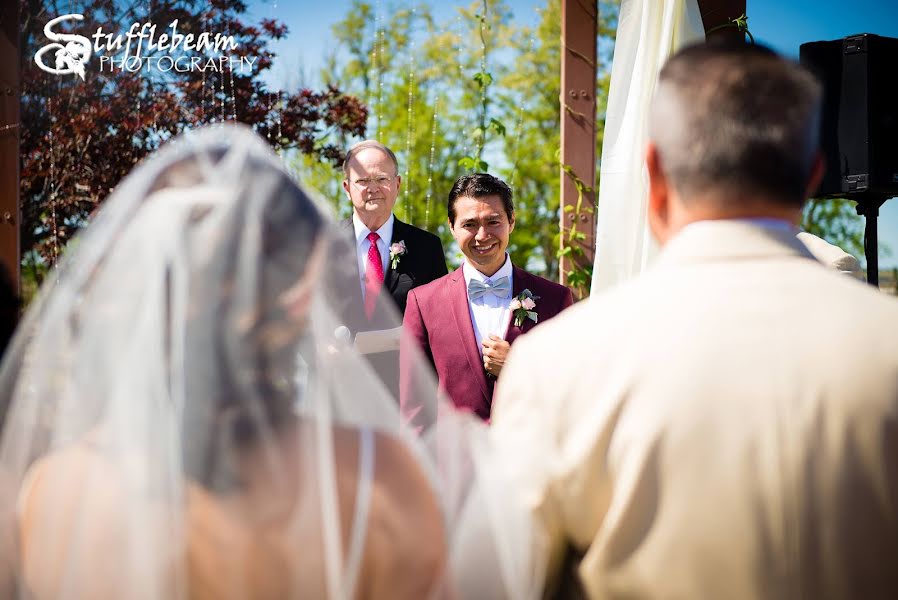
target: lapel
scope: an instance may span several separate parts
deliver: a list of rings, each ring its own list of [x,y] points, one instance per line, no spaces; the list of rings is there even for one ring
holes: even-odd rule
[[[512,293],[512,298],[516,297],[523,292],[524,289],[528,289],[536,295],[539,295],[538,290],[534,289],[532,278],[529,273],[513,265],[513,273],[512,278],[513,282]],[[522,325],[518,326],[514,324],[514,313],[510,314],[508,327],[506,331],[505,340],[512,344],[517,337],[531,328],[535,324],[529,319],[525,319]],[[539,301],[537,301],[537,311],[539,307]]]
[[[384,279],[384,285],[391,294],[395,292],[399,279],[398,273],[392,267],[391,262],[388,258]],[[406,232],[410,228],[394,216],[394,223],[392,235],[389,245],[404,239],[408,243]],[[402,259],[399,260],[401,264]]]
[[[485,399],[489,402],[490,394],[487,386],[486,375],[474,333],[469,307],[466,287],[462,267],[458,267],[449,277],[449,298],[453,316],[466,357],[472,372],[477,381]]]

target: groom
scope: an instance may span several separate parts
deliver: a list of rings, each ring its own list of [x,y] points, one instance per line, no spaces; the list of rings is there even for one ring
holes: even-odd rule
[[[451,231],[465,258],[464,264],[454,272],[410,292],[405,312],[404,325],[406,332],[434,366],[441,386],[457,407],[468,409],[485,420],[489,419],[495,382],[500,376],[510,347],[516,338],[573,304],[571,291],[565,287],[529,273],[513,265],[506,251],[515,223],[512,191],[506,183],[488,174],[479,173],[460,177],[453,186],[448,196],[448,220]],[[414,412],[416,400],[402,387],[402,409],[407,415]],[[401,361],[404,367],[409,362],[404,356]]]

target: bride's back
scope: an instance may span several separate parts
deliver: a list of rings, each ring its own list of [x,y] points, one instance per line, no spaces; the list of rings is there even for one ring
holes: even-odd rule
[[[266,476],[262,458],[250,450],[242,459],[245,477],[242,486],[226,494],[215,493],[194,482],[187,484],[182,525],[169,522],[180,514],[152,503],[130,507],[122,470],[127,464],[114,464],[94,450],[90,439],[37,462],[20,497],[20,538],[24,586],[35,599],[68,597],[104,600],[132,597],[211,599],[328,598],[324,534],[317,501],[299,502],[308,490],[320,491],[317,474],[298,459],[299,436],[315,434],[303,423],[281,434],[282,459],[294,467],[282,472],[293,476],[277,482]],[[403,443],[388,435],[372,433],[367,444],[362,441],[369,433],[339,427],[333,431],[337,500],[344,565],[358,551],[353,590],[345,590],[347,598],[424,598],[436,596],[445,566],[444,539],[439,510],[423,473]],[[128,539],[128,520],[136,517],[149,523],[146,532],[184,532],[162,540],[143,540],[156,554],[137,563],[123,550],[135,542]]]

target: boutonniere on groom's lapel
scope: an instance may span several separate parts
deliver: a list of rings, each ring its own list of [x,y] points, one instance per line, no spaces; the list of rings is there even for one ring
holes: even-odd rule
[[[509,306],[513,313],[514,317],[514,326],[521,327],[527,317],[535,323],[537,322],[537,314],[534,309],[536,308],[536,302],[540,297],[535,295],[528,289],[524,289],[519,295],[513,298]]]
[[[407,249],[404,240],[399,241],[391,244],[390,249],[390,257],[391,267],[394,271],[399,263],[401,256],[406,255]]]

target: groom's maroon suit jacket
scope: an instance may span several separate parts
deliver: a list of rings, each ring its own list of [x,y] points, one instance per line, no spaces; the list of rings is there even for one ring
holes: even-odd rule
[[[435,369],[441,389],[446,392],[457,407],[472,411],[485,420],[489,418],[495,379],[487,376],[475,336],[469,308],[467,292],[462,267],[452,273],[409,291],[403,323],[407,339],[416,343]],[[567,288],[513,266],[512,284],[514,298],[528,288],[536,297],[537,324],[526,318],[521,326],[515,326],[512,315],[505,338],[512,345],[517,337],[553,317],[573,303],[572,292]],[[410,386],[401,386],[401,405],[405,414],[413,413],[418,399],[408,397]]]

